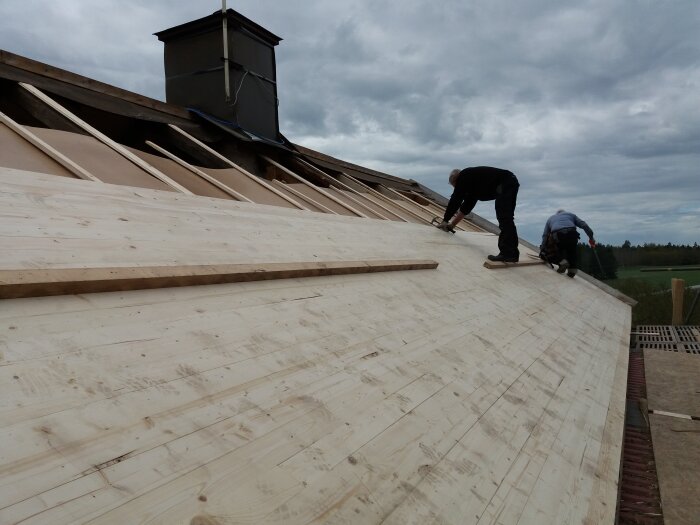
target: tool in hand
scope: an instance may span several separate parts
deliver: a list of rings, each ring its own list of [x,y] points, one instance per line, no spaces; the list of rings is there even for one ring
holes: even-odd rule
[[[431,224],[435,225],[438,228],[444,231],[452,233],[456,233],[456,231],[451,225],[450,227],[449,222],[446,227],[441,227],[442,223],[444,222],[441,218],[437,217],[435,217],[431,220]]]

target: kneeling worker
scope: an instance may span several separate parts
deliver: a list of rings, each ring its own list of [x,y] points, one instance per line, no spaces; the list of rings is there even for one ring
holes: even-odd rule
[[[557,273],[563,273],[568,270],[567,275],[573,278],[577,272],[577,246],[580,236],[576,227],[583,229],[587,234],[591,248],[595,248],[596,245],[593,232],[586,222],[582,220],[573,213],[560,209],[547,220],[542,237],[541,253],[548,252],[548,245],[556,244],[556,255],[547,257],[550,262],[558,265]]]
[[[519,184],[515,175],[511,171],[490,167],[472,167],[461,170],[455,169],[449,174],[449,183],[455,188],[447,206],[443,221],[438,228],[448,231],[458,224],[466,215],[470,213],[478,201],[495,200],[495,209],[500,231],[498,242],[499,255],[489,255],[488,259],[492,261],[511,262],[518,262],[519,256],[517,230],[514,221],[514,214]]]

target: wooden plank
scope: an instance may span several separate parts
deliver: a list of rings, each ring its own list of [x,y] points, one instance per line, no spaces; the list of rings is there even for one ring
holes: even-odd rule
[[[365,261],[344,261],[281,263],[182,266],[176,267],[161,266],[153,267],[77,268],[38,270],[0,270],[0,299],[131,290],[183,286],[203,285],[279,279],[426,269],[436,269],[439,263],[429,260],[369,260]]]
[[[495,261],[486,260],[483,264],[484,267],[488,269],[498,269],[519,267],[526,266],[538,266],[544,264],[544,261],[526,260],[520,261],[516,263]]]
[[[337,204],[348,210],[359,217],[368,218],[365,214],[361,212],[339,199],[322,188],[312,184],[289,169],[270,158],[264,155],[260,155],[265,161],[281,170],[286,174],[290,176],[294,179],[315,191],[323,195]]]
[[[252,174],[240,166],[205,144],[177,126],[169,124],[169,127],[201,148],[205,150],[210,154],[216,157],[227,165],[236,169],[246,177],[290,203],[299,209],[307,210],[307,208],[295,200],[284,194],[262,179]]]
[[[60,164],[75,176],[81,179],[99,182],[99,179],[64,155],[23,126],[8,117],[5,113],[0,112],[0,121],[24,139],[29,142],[44,153]]]
[[[111,139],[93,127],[59,104],[51,98],[33,86],[23,83],[19,83],[21,87],[63,115],[95,138],[99,140],[130,161],[154,177],[180,192],[184,193],[188,195],[194,195],[189,190],[182,186],[129,151],[121,145]]]
[[[225,184],[205,173],[196,167],[185,161],[174,154],[159,146],[151,141],[146,141],[146,144],[188,170],[202,178],[240,201],[252,203],[253,201],[248,198],[244,195],[234,190]]]

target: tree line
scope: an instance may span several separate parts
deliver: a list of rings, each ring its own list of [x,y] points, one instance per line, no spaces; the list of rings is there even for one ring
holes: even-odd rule
[[[693,265],[700,265],[700,247],[697,242],[692,245],[677,245],[670,243],[664,244],[646,243],[642,245],[633,246],[629,241],[625,241],[621,247],[612,247],[613,253],[616,259],[621,266],[670,266]]]
[[[630,241],[626,241],[620,246],[598,244],[595,249],[591,249],[588,245],[578,244],[579,268],[583,271],[601,280],[617,279],[617,268],[622,267],[656,266],[665,267],[695,265],[700,265],[700,247],[696,242],[692,245],[677,245],[670,243],[664,244],[647,243],[640,245],[632,245]]]

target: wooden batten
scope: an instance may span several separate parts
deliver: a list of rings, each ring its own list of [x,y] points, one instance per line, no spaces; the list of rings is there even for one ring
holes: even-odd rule
[[[169,124],[169,127],[198,146],[217,158],[229,166],[236,169],[246,177],[295,206],[297,209],[308,210],[307,208],[294,199],[284,194],[261,178],[257,177],[240,166],[205,144],[177,126]]]
[[[70,121],[139,167],[157,179],[163,182],[176,190],[189,195],[193,195],[193,193],[144,161],[121,145],[96,129],[87,123],[45,94],[33,86],[23,83],[18,83],[22,88],[60,113]]]
[[[402,221],[407,222],[405,219],[395,214],[380,204],[373,202],[374,206],[379,207],[383,213],[377,211],[363,201],[371,202],[359,192],[350,186],[342,182],[327,174],[315,166],[301,158],[296,158],[295,161],[303,167],[310,170],[333,186],[336,186],[352,194],[354,196],[349,198],[358,205],[385,220],[394,220],[386,215],[392,215]]]
[[[426,269],[436,269],[439,263],[431,260],[369,260],[365,261],[338,261],[248,264],[136,267],[48,269],[44,270],[0,270],[0,299],[5,299],[133,290],[243,282],[295,278]]]
[[[483,265],[486,269],[496,269],[513,268],[527,266],[538,266],[544,264],[544,261],[540,260],[527,260],[514,263],[494,261],[486,260]]]
[[[267,162],[279,169],[292,178],[326,197],[359,217],[368,218],[365,214],[345,203],[333,195],[321,188],[310,183],[305,179],[274,160],[264,155],[260,156]]]
[[[16,122],[0,111],[0,121],[20,136],[29,142],[48,156],[60,164],[78,178],[99,182],[101,181],[92,174],[67,157],[37,136],[25,127]]]
[[[321,212],[330,214],[337,215],[337,212],[327,207],[310,197],[305,195],[292,187],[291,185],[284,183],[276,179],[272,179],[272,184],[276,186],[282,191],[286,191],[290,193],[301,202],[305,202],[306,204],[318,209]]]
[[[374,196],[386,202],[389,202],[413,217],[423,222],[430,224],[430,220],[398,202],[379,192],[350,175],[346,173],[342,173],[342,175],[365,189]]]
[[[395,201],[398,200],[406,203],[406,205],[411,207],[415,213],[424,217],[426,213],[431,219],[433,214],[422,205],[409,198],[393,189],[386,186],[379,184],[380,193],[383,191],[391,195],[395,195],[398,199],[391,199]]]
[[[209,175],[165,149],[150,141],[146,141],[147,145],[164,155],[171,160],[215,186],[240,201],[252,203],[253,201],[244,195],[236,191],[220,181]]]

